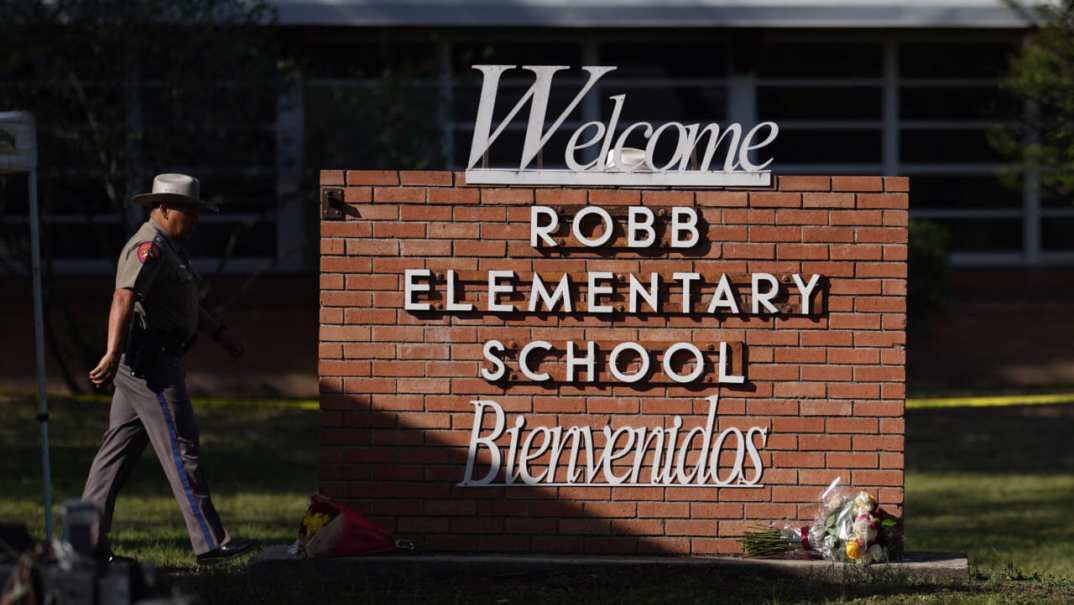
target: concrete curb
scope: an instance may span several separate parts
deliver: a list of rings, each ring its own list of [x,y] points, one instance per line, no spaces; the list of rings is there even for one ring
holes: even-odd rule
[[[482,576],[493,577],[622,571],[638,568],[672,570],[705,570],[727,575],[781,576],[829,581],[883,580],[946,583],[968,580],[968,560],[964,553],[907,553],[902,562],[859,567],[826,561],[740,558],[736,557],[636,557],[583,555],[445,554],[397,555],[304,560],[288,557],[285,546],[271,546],[251,558],[248,569],[252,579],[268,581],[287,575],[310,573],[325,579],[367,577],[439,577]]]

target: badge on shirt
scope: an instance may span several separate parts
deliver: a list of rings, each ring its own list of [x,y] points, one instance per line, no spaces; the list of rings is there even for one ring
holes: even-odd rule
[[[139,243],[136,249],[137,258],[141,264],[150,264],[156,262],[161,256],[161,252],[157,244],[151,241]]]

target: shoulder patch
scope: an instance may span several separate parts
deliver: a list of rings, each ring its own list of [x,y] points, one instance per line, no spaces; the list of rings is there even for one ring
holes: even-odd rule
[[[138,261],[142,264],[152,264],[159,260],[161,256],[161,251],[159,247],[155,242],[148,241],[138,244],[136,251]]]

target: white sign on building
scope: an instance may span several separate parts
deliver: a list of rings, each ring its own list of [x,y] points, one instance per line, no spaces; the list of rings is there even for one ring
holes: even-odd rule
[[[772,174],[766,169],[772,162],[772,157],[755,163],[765,147],[776,139],[779,129],[775,122],[762,122],[747,129],[737,122],[726,125],[671,122],[656,125],[646,121],[620,125],[620,117],[627,100],[627,94],[610,95],[611,113],[608,121],[589,121],[579,126],[571,135],[562,153],[567,169],[544,169],[531,167],[553,136],[602,77],[618,68],[611,66],[583,66],[588,79],[562,112],[553,116],[548,115],[548,102],[555,74],[570,69],[566,66],[522,66],[521,70],[532,72],[535,81],[498,124],[493,122],[496,99],[502,75],[519,67],[511,65],[474,65],[484,76],[466,173],[468,184],[604,186],[668,186],[691,187],[722,186],[769,186]],[[529,107],[522,153],[517,167],[498,168],[485,166],[489,150],[528,103]],[[664,157],[657,158],[657,146],[666,141],[674,141],[673,151]]]

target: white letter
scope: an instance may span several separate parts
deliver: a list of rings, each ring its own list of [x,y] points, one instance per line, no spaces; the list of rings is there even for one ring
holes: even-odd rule
[[[629,165],[622,160],[622,153],[626,140],[632,131],[637,128],[644,128],[644,137],[648,138],[652,135],[653,129],[652,125],[647,122],[637,122],[627,127],[618,138],[613,151],[612,161],[616,170],[624,172],[630,172],[636,167],[633,165]]]
[[[574,131],[566,146],[565,155],[566,164],[571,171],[583,171],[593,167],[601,162],[599,158],[586,164],[579,164],[575,158],[575,150],[589,147],[599,142],[604,135],[606,128],[602,122],[596,121],[592,121],[584,124]],[[595,126],[597,129],[593,137],[585,143],[579,145],[577,141],[583,131],[590,126]]]
[[[774,122],[763,122],[753,127],[744,137],[742,146],[739,149],[739,162],[744,170],[749,171],[758,171],[763,169],[773,161],[773,157],[759,165],[752,164],[749,159],[749,152],[766,146],[774,140],[778,134],[778,125]],[[759,129],[766,126],[771,129],[769,134],[765,140],[755,145],[751,145],[751,141],[753,137]]]
[[[547,468],[541,473],[535,476],[531,475],[528,468],[529,463],[534,461],[542,455],[548,449],[551,444],[551,436],[549,427],[540,426],[532,430],[525,440],[519,453],[519,475],[523,482],[528,485],[536,485],[548,475],[552,468]],[[535,451],[530,451],[535,437],[540,434],[544,434],[544,439],[539,449]],[[557,430],[561,427],[556,427]]]
[[[605,437],[605,444],[602,459],[602,466],[608,485],[620,485],[632,475],[632,470],[627,470],[625,475],[619,477],[613,472],[612,463],[630,452],[634,448],[634,444],[638,436],[638,431],[644,432],[644,428],[638,429],[630,427],[622,427],[612,430],[610,426],[605,426],[603,430]],[[616,444],[619,440],[620,435],[626,435],[628,439],[622,449],[616,450]]]
[[[431,278],[431,271],[427,269],[409,269],[405,271],[404,290],[404,309],[410,311],[423,311],[428,310],[432,307],[429,303],[418,302],[413,299],[416,292],[428,292],[431,288],[430,284],[426,283],[415,283],[414,278]]]
[[[572,229],[574,236],[579,242],[588,247],[598,247],[604,245],[611,239],[614,234],[614,225],[611,216],[602,208],[595,206],[588,206],[578,211],[575,216],[572,225]],[[591,214],[597,214],[601,219],[603,226],[603,230],[601,234],[598,238],[594,239],[589,238],[582,233],[581,225],[584,219]]]
[[[697,244],[700,238],[700,235],[696,227],[698,223],[698,217],[695,209],[688,207],[674,207],[672,210],[672,219],[671,248],[690,248]],[[690,231],[689,239],[685,240],[680,239],[680,233],[683,231]],[[683,220],[688,217],[688,222]]]
[[[656,240],[656,233],[654,227],[655,216],[651,209],[643,206],[631,206],[628,210],[628,227],[627,231],[628,239],[628,247],[633,248],[643,248],[648,247],[654,244]],[[644,240],[637,239],[638,231],[646,231],[647,235]],[[639,217],[644,217],[646,220],[639,220]]]
[[[722,486],[729,485],[737,479],[742,477],[742,466],[744,458],[744,436],[738,427],[731,427],[721,432],[714,445],[709,463],[713,478],[717,486]],[[726,479],[721,479],[718,474],[719,458],[725,441],[730,434],[736,436],[736,453],[735,460]]]
[[[525,169],[535,156],[587,93],[603,75],[616,69],[615,67],[582,67],[589,75],[587,82],[546,133],[542,132],[545,122],[545,118],[552,79],[556,72],[568,69],[568,66],[523,66],[527,70],[532,71],[536,75],[534,83],[509,112],[494,132],[489,135],[499,81],[503,72],[512,69],[513,65],[474,65],[474,69],[482,71],[483,81],[467,170],[474,167],[492,144],[514,118],[526,102],[532,100],[520,168]]]
[[[673,274],[673,279],[681,281],[683,290],[682,299],[682,312],[688,314],[692,311],[691,293],[691,282],[696,281],[701,279],[700,274],[695,272],[685,273],[681,273],[677,272]]]
[[[587,353],[586,357],[579,359],[575,356],[575,347],[573,341],[568,341],[567,346],[566,369],[566,382],[575,382],[574,370],[576,366],[584,366],[587,373],[586,383],[594,381],[596,355],[595,350],[595,344],[592,340],[587,342]]]
[[[515,418],[514,426],[505,431],[509,438],[508,451],[504,466],[505,470],[505,484],[512,484],[518,476],[515,470],[515,461],[519,443],[519,438],[526,422],[525,417],[520,415]]]
[[[715,312],[717,308],[725,307],[733,314],[739,314],[739,309],[737,303],[734,298],[734,293],[726,274],[722,274],[707,311],[710,314]]]
[[[486,360],[492,363],[495,369],[491,371],[483,367],[480,371],[481,376],[488,381],[493,382],[499,380],[504,376],[506,369],[502,360],[494,353],[498,352],[501,353],[506,349],[500,340],[491,340],[486,342],[483,348],[483,353]]]
[[[514,290],[513,282],[502,286],[496,282],[502,278],[513,279],[515,275],[514,271],[506,270],[492,270],[488,272],[488,295],[487,310],[491,312],[510,312],[515,310],[511,304],[502,304],[497,301],[500,294],[511,294]]]
[[[474,307],[472,303],[459,303],[455,301],[456,295],[455,291],[456,285],[456,274],[454,270],[447,270],[447,299],[446,310],[451,311],[472,311]]]
[[[650,359],[648,351],[638,344],[633,342],[623,342],[614,348],[610,355],[608,363],[610,371],[616,379],[622,382],[631,383],[640,381],[648,372],[650,365]],[[620,372],[618,366],[618,358],[620,354],[628,349],[637,352],[641,359],[641,367],[634,375],[627,375]]]
[[[559,224],[559,220],[558,213],[552,208],[544,206],[532,206],[530,216],[530,231],[531,235],[530,240],[531,246],[535,248],[539,248],[539,239],[544,241],[549,247],[555,247],[559,244],[549,235],[555,232]],[[550,223],[544,227],[539,225],[539,216],[543,215],[550,218]]]
[[[709,403],[708,413],[705,425],[701,427],[696,427],[688,431],[685,436],[683,445],[678,454],[676,468],[676,478],[680,484],[687,484],[696,481],[697,484],[706,484],[709,479],[708,464],[710,448],[712,444],[713,431],[716,423],[716,414],[719,398],[718,393],[706,398]],[[693,469],[689,474],[685,473],[684,463],[696,431],[700,431],[702,442],[698,457]]]
[[[746,479],[743,472],[741,476],[746,485],[756,485],[760,480],[763,473],[763,465],[756,446],[753,442],[753,435],[756,433],[761,436],[761,447],[765,447],[767,439],[767,428],[757,427],[752,427],[746,432],[745,442],[747,453],[755,470],[754,476],[750,479]]]
[[[609,97],[609,99],[613,101],[614,105],[602,145],[598,162],[596,167],[599,172],[604,169],[605,163],[609,156],[609,152],[625,99],[625,95],[621,94]]]
[[[643,284],[637,280],[633,274],[629,274],[629,313],[637,313],[638,301],[639,296],[645,300],[655,314],[659,312],[659,273],[650,273],[650,283],[649,290],[643,289]]]
[[[674,381],[680,383],[687,383],[692,382],[698,378],[704,370],[704,358],[702,353],[697,347],[690,343],[685,342],[681,342],[673,345],[664,352],[662,364],[664,373]],[[696,361],[693,369],[688,375],[681,375],[675,372],[671,364],[672,358],[679,350],[685,350],[690,352]]]
[[[587,298],[587,311],[593,313],[611,313],[613,309],[612,305],[597,305],[596,300],[599,295],[609,294],[613,292],[612,286],[596,286],[598,280],[612,280],[614,275],[610,272],[588,272]]]
[[[680,123],[676,122],[667,122],[658,127],[653,133],[647,144],[645,152],[645,163],[649,169],[655,172],[664,172],[673,165],[681,161],[680,155],[684,152],[683,139],[688,136],[687,128]],[[670,127],[676,127],[679,132],[679,136],[675,151],[667,164],[659,167],[655,166],[655,148],[661,134]]]
[[[572,303],[569,290],[570,284],[569,274],[565,273],[562,276],[554,292],[550,296],[545,288],[543,282],[538,273],[533,273],[528,311],[532,312],[536,311],[537,305],[539,300],[543,300],[547,311],[553,311],[556,303],[562,300],[565,312],[572,312]]]
[[[500,449],[494,442],[503,431],[505,420],[503,410],[497,402],[476,400],[471,402],[475,408],[474,417],[464,479],[459,485],[463,486],[474,485],[486,485],[491,483],[499,472],[501,461]],[[489,449],[491,458],[490,471],[483,477],[476,481],[472,478],[477,456],[477,449],[479,445],[483,445]],[[491,408],[495,415],[495,425],[489,436],[485,438],[479,437],[485,407]]]
[[[813,274],[808,284],[804,284],[799,274],[794,274],[792,277],[800,293],[801,303],[801,314],[810,314],[810,301],[813,290],[819,282],[820,275]]]
[[[641,465],[645,462],[646,453],[655,439],[651,461],[650,476],[650,483],[664,483],[663,476],[660,469],[662,465],[662,457],[664,456],[665,430],[661,428],[653,428],[646,438],[646,427],[638,428],[639,434],[637,442],[633,468],[630,477],[630,483],[636,483],[640,474]]]
[[[718,383],[739,384],[744,384],[744,376],[740,375],[730,375],[726,373],[729,366],[729,357],[727,353],[727,342],[721,341],[720,346],[720,355],[719,364]]]
[[[697,129],[698,125],[694,124],[687,126],[689,136],[684,144],[685,148],[682,155],[679,169],[683,170],[696,148],[697,143],[702,136],[709,133],[709,139],[699,168],[702,173],[708,171],[713,157],[720,143],[730,134],[731,138],[725,157],[724,172],[732,172],[738,167],[734,160],[741,136],[741,126],[737,123],[732,123],[720,134],[720,125],[713,123],[707,126],[698,134]]]
[[[704,455],[706,450],[705,445],[711,437],[712,427],[711,423],[707,423],[704,427],[698,426],[690,429],[685,433],[682,444],[678,448],[675,467],[675,480],[682,485],[687,485],[692,483],[696,480],[698,484],[704,483],[705,475],[702,470],[705,462]],[[702,438],[702,446],[699,458],[688,474],[686,471],[686,458],[693,447],[693,441],[697,436]]]
[[[768,312],[775,313],[779,310],[769,302],[773,298],[778,295],[779,284],[777,279],[772,275],[768,273],[754,273],[752,276],[752,310],[753,314],[760,314],[760,305],[764,305]],[[771,288],[766,292],[760,292],[759,288],[761,280],[767,282]]]
[[[546,351],[550,350],[552,346],[548,341],[534,341],[527,344],[521,351],[519,355],[519,369],[529,379],[536,382],[541,382],[550,380],[550,375],[546,372],[538,374],[533,372],[529,366],[528,359],[529,354],[535,349],[542,349]]]
[[[567,483],[576,483],[580,471],[577,467],[577,458],[580,448],[584,445],[586,458],[585,480],[581,484],[592,484],[592,479],[596,476],[599,466],[594,459],[593,452],[593,441],[591,428],[587,426],[583,427],[574,426],[567,428],[565,439],[573,439],[568,461]]]

